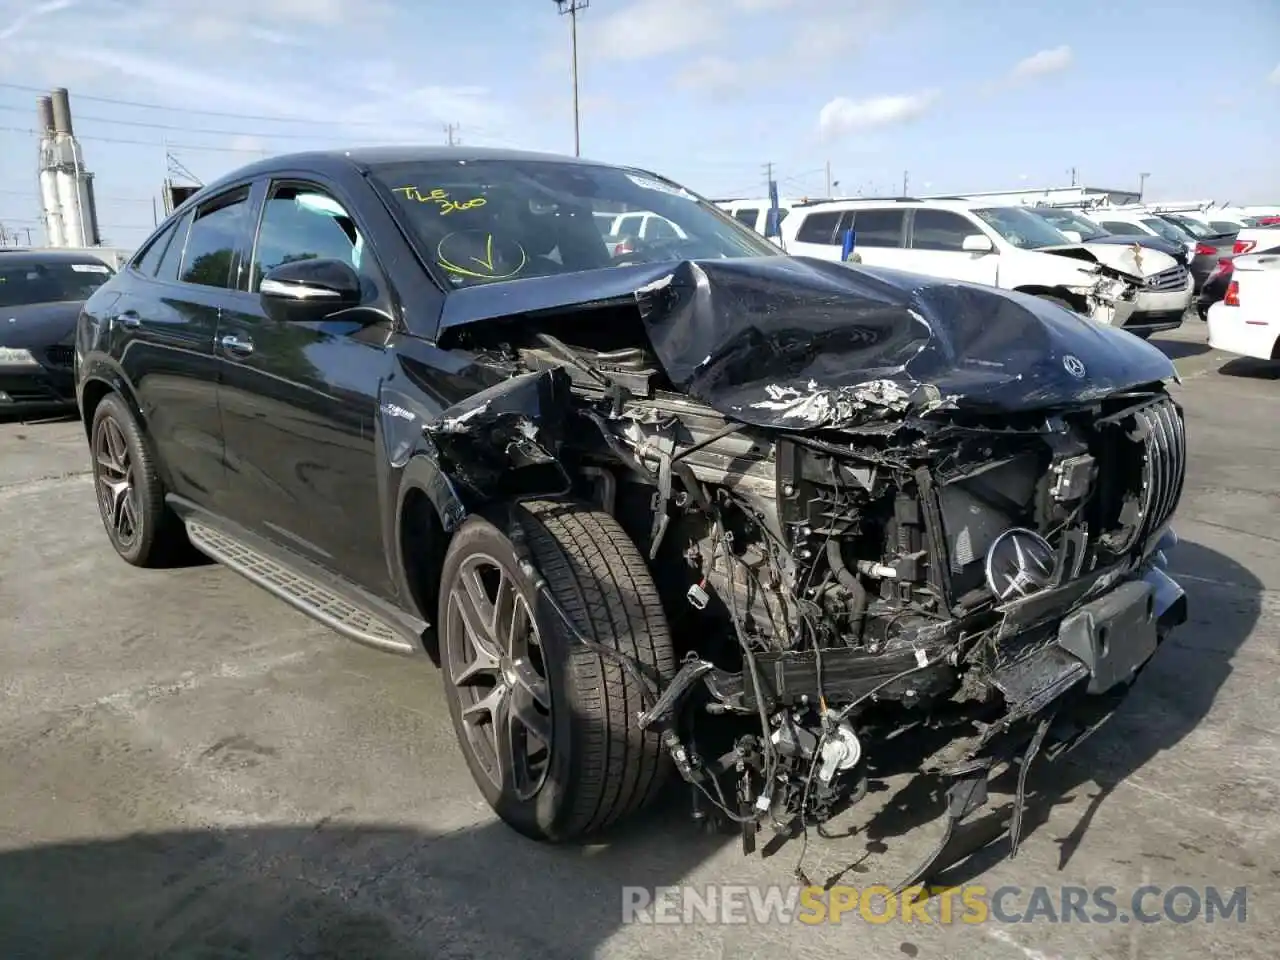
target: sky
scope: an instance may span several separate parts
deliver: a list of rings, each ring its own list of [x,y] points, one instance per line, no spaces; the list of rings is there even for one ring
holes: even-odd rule
[[[901,195],[905,175],[910,193],[951,193],[1071,184],[1135,189],[1143,172],[1148,198],[1280,203],[1280,0],[1240,0],[1218,7],[1183,0],[592,0],[577,18],[582,156],[654,169],[709,197],[764,195],[769,163],[785,196],[823,195],[828,163],[836,195]],[[298,150],[384,143],[444,144],[450,135],[464,146],[503,146],[567,154],[574,152],[570,23],[552,0],[87,0],[0,0],[0,226],[38,243],[36,97],[57,85],[69,88],[76,133],[93,174],[104,240],[123,247],[139,244],[154,224],[153,201],[168,170],[168,154],[204,183],[262,156]]]

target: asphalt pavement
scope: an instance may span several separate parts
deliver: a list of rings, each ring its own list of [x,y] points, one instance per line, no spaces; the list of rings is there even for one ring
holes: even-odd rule
[[[435,668],[353,646],[217,565],[156,572],[132,569],[112,554],[95,509],[83,429],[78,422],[0,423],[0,606],[6,626],[0,634],[0,957],[22,957],[593,958],[1091,958],[1271,958],[1280,932],[1280,697],[1280,470],[1280,373],[1272,366],[1231,360],[1204,347],[1203,323],[1191,322],[1159,343],[1179,364],[1191,455],[1172,566],[1189,593],[1191,621],[1164,647],[1119,716],[1068,764],[1032,774],[1036,800],[1016,859],[1000,847],[946,877],[949,882],[1021,888],[985,923],[869,922],[853,909],[837,923],[642,924],[623,917],[624,887],[793,884],[800,842],[745,859],[736,838],[701,834],[690,825],[682,790],[596,846],[561,848],[533,844],[494,821],[458,755]],[[839,839],[810,838],[803,869],[812,881],[865,887],[899,879],[939,837],[938,807],[922,780],[901,773],[838,822]],[[1012,922],[1035,887],[1115,888],[1121,914],[1142,885],[1247,891],[1245,921],[1067,922]]]

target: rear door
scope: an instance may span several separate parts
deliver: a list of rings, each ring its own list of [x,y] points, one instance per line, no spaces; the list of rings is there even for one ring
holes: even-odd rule
[[[910,256],[910,270],[928,275],[995,286],[997,282],[998,254],[993,251],[984,253],[967,252],[962,248],[965,237],[972,234],[984,234],[982,230],[962,214],[948,210],[921,207],[914,209],[911,224],[909,244]]]
[[[222,427],[216,388],[219,371],[214,345],[219,313],[231,293],[231,272],[235,255],[249,231],[247,184],[222,191],[179,219],[128,269],[130,282],[112,309],[116,321],[131,337],[120,355],[124,373],[132,383],[170,491],[209,509],[219,509],[226,491]]]
[[[262,203],[257,235],[240,273],[240,289],[222,316],[218,332],[222,373],[219,395],[224,425],[232,519],[258,535],[281,544],[380,595],[392,595],[376,508],[379,503],[375,434],[379,387],[390,360],[384,345],[390,333],[391,303],[388,281],[352,212],[353,206],[332,184],[292,177],[261,184]],[[267,317],[257,293],[263,275],[282,263],[309,258],[337,258],[355,267],[366,292],[362,310],[349,312],[358,318],[283,323]]]

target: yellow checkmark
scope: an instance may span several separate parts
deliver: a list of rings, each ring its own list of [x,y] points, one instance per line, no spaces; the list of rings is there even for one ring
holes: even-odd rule
[[[492,249],[493,243],[493,235],[488,233],[486,247],[486,258],[482,259],[474,257],[469,258],[491,272],[493,271],[493,253]]]

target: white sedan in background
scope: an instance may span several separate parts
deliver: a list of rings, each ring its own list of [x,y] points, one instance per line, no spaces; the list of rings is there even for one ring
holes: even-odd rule
[[[1233,276],[1224,298],[1210,307],[1208,313],[1208,342],[1211,347],[1230,353],[1265,360],[1280,360],[1280,253],[1236,256],[1233,262]]]

